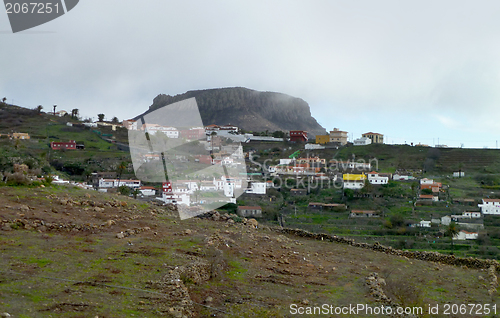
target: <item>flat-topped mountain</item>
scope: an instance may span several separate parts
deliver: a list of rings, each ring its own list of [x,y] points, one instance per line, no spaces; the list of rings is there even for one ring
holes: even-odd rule
[[[230,124],[235,125],[247,131],[306,130],[310,135],[326,134],[325,129],[311,116],[310,107],[304,100],[281,93],[271,92],[262,92],[240,87],[189,91],[175,96],[160,94],[155,98],[147,113],[164,106],[190,98],[195,97],[197,102],[204,125],[215,124],[219,125]]]

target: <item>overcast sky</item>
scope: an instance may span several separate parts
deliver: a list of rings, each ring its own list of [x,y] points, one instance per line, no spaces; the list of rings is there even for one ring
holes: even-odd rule
[[[48,111],[55,104],[68,111],[76,107],[84,117],[95,117],[102,112],[109,118],[127,119],[145,111],[159,93],[174,95],[197,89],[240,86],[258,90],[280,92],[304,99],[310,106],[313,115],[327,131],[337,127],[350,133],[355,138],[368,131],[383,133],[388,143],[407,143],[444,144],[455,146],[495,148],[500,131],[500,1],[291,1],[258,1],[81,0],[75,8],[60,18],[30,30],[12,34],[4,8],[0,14],[0,95],[21,106],[34,107],[40,104]]]

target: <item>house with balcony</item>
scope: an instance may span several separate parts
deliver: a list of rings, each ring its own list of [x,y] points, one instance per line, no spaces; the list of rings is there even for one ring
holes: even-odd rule
[[[492,215],[500,215],[500,199],[482,199],[482,203],[477,206],[481,209],[481,213],[485,215],[491,214]]]
[[[308,141],[308,135],[307,131],[297,130],[293,130],[289,132],[289,137],[291,142],[304,143]]]
[[[367,173],[367,177],[369,182],[374,185],[377,185],[388,184],[389,178],[388,176],[384,176],[374,171]]]
[[[347,143],[348,136],[348,132],[339,130],[338,128],[334,128],[334,130],[332,131],[330,131],[330,142],[339,144],[340,145],[346,145]]]

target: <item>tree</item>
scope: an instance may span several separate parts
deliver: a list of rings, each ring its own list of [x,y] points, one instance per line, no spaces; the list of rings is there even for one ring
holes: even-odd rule
[[[373,185],[368,181],[370,180],[366,179],[363,188],[361,189],[361,193],[366,194],[372,195],[373,193]]]
[[[124,185],[118,188],[120,194],[128,196],[129,194],[130,196],[131,191],[132,190],[128,187]]]
[[[8,98],[4,97],[2,99],[2,103],[4,103],[5,105],[5,103],[7,99]]]
[[[112,118],[111,122],[115,124],[118,124],[119,122],[119,120],[116,116]]]
[[[71,113],[71,117],[74,119],[78,119],[79,110],[77,109],[72,109]]]
[[[43,106],[42,105],[38,105],[35,109],[36,110],[38,114],[40,114],[43,108]]]
[[[53,105],[53,114],[55,117],[56,113],[56,109],[57,105]]]
[[[136,199],[137,199],[137,194],[138,196],[141,192],[137,189],[134,189],[132,192],[133,198]]]
[[[98,116],[98,120],[99,122],[103,122],[104,120],[105,115],[101,113],[101,114],[96,115]]]
[[[445,233],[446,236],[450,236],[451,240],[451,254],[453,254],[454,247],[453,242],[453,238],[459,233],[459,229],[456,223],[455,222],[451,222],[448,226]]]
[[[127,163],[123,161],[118,165],[118,171],[119,175],[118,180],[118,185],[120,188],[120,183],[122,174],[123,172],[127,167]]]

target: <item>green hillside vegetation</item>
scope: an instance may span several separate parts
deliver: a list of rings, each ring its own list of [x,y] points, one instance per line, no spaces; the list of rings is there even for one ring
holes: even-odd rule
[[[32,169],[42,169],[46,173],[58,171],[76,180],[83,180],[91,173],[97,171],[115,171],[120,162],[130,162],[130,153],[122,150],[113,142],[127,143],[127,132],[124,128],[111,131],[111,127],[88,128],[84,127],[67,126],[67,122],[82,124],[82,122],[69,116],[60,117],[20,107],[2,104],[0,103],[0,141],[1,152],[0,157],[0,171],[7,172],[12,172],[14,164],[27,164]],[[86,145],[84,150],[51,150],[50,141],[65,142],[73,139],[79,144]],[[12,133],[27,133],[31,136],[29,140],[9,140],[6,135]],[[128,170],[130,176],[132,171]]]

